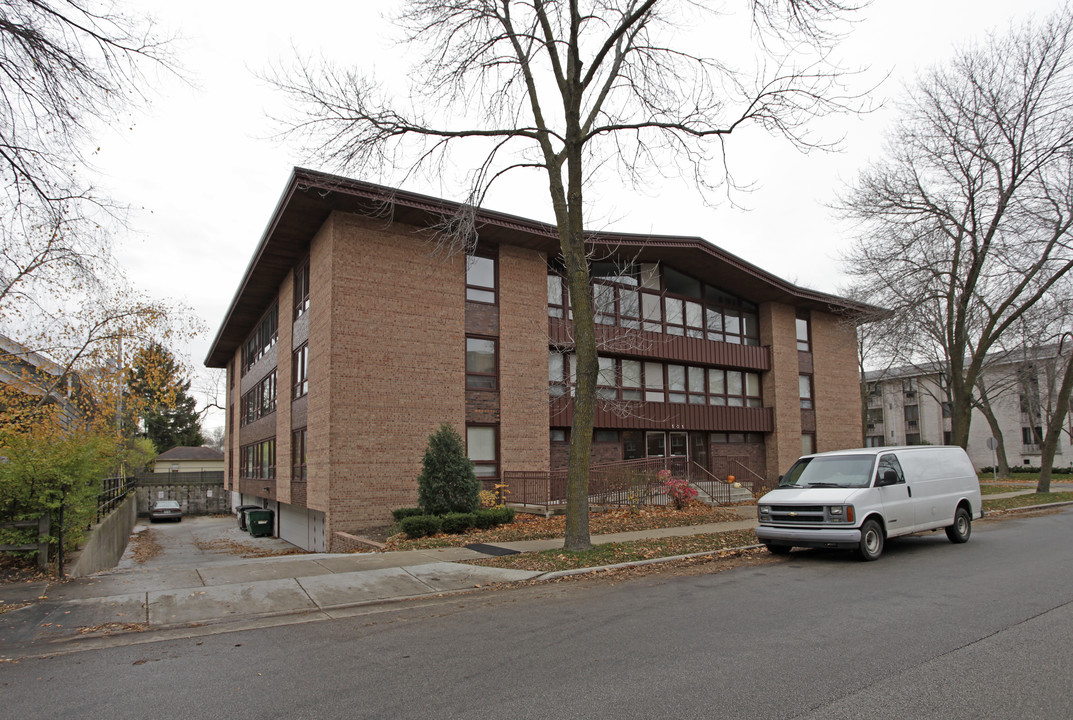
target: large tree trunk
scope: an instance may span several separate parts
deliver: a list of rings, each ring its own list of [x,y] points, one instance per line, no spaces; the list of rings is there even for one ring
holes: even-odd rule
[[[996,476],[1004,478],[1010,478],[1010,472],[1002,430],[985,394],[981,394],[981,398],[980,409],[988,423],[991,430],[992,436],[996,440],[997,446],[995,450],[996,464]]]
[[[1039,482],[1037,488],[1037,492],[1042,493],[1050,492],[1050,486],[1053,461],[1069,407],[1070,398],[1073,393],[1073,355],[1068,355],[1065,360],[1066,364],[1055,407],[1047,423],[1046,434],[1041,449],[1041,462]]]

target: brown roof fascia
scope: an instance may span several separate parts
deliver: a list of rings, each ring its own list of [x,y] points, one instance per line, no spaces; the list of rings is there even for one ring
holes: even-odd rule
[[[210,367],[224,367],[268,306],[285,274],[288,261],[293,265],[304,256],[309,241],[333,210],[357,213],[423,228],[434,226],[464,207],[461,203],[307,169],[295,167],[234,296],[204,364]],[[774,276],[698,237],[657,236],[625,233],[591,232],[588,242],[608,247],[619,246],[643,249],[677,249],[689,253],[700,252],[709,260],[740,272],[748,280],[736,284],[754,294],[758,288],[767,288],[763,299],[778,300],[857,317],[878,312],[877,308],[840,297],[800,287]],[[476,218],[482,241],[509,243],[554,254],[559,250],[557,226],[493,210],[478,209]],[[320,222],[293,219],[300,211],[320,218]],[[292,235],[290,242],[282,236]],[[305,243],[293,242],[300,237]]]

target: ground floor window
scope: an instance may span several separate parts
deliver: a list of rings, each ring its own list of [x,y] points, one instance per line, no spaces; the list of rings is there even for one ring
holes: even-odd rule
[[[477,479],[490,479],[499,477],[498,458],[498,445],[497,428],[493,426],[466,426],[467,455],[474,464]]]

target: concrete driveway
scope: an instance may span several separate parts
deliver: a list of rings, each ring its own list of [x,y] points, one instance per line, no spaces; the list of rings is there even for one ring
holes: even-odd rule
[[[252,537],[248,532],[239,530],[236,516],[187,516],[180,522],[149,522],[148,518],[140,518],[133,530],[131,540],[118,565],[109,573],[124,572],[153,571],[167,568],[194,567],[252,557],[266,557],[305,552],[282,539],[271,537]]]

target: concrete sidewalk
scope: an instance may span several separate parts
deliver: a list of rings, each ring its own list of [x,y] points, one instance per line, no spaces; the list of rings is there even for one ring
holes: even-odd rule
[[[545,573],[476,566],[461,561],[490,557],[487,553],[458,547],[394,552],[353,554],[309,554],[170,565],[147,571],[124,561],[119,569],[61,583],[25,584],[0,590],[0,598],[8,603],[31,602],[28,606],[0,614],[0,659],[48,651],[58,643],[113,634],[184,628],[214,627],[222,631],[226,625],[291,615],[305,615],[312,619],[338,616],[346,610],[379,603],[462,592],[491,585],[537,578]],[[753,519],[732,522],[621,533],[591,537],[594,544],[748,529],[755,527]],[[494,547],[517,552],[532,552],[562,547],[562,538],[498,544]]]

